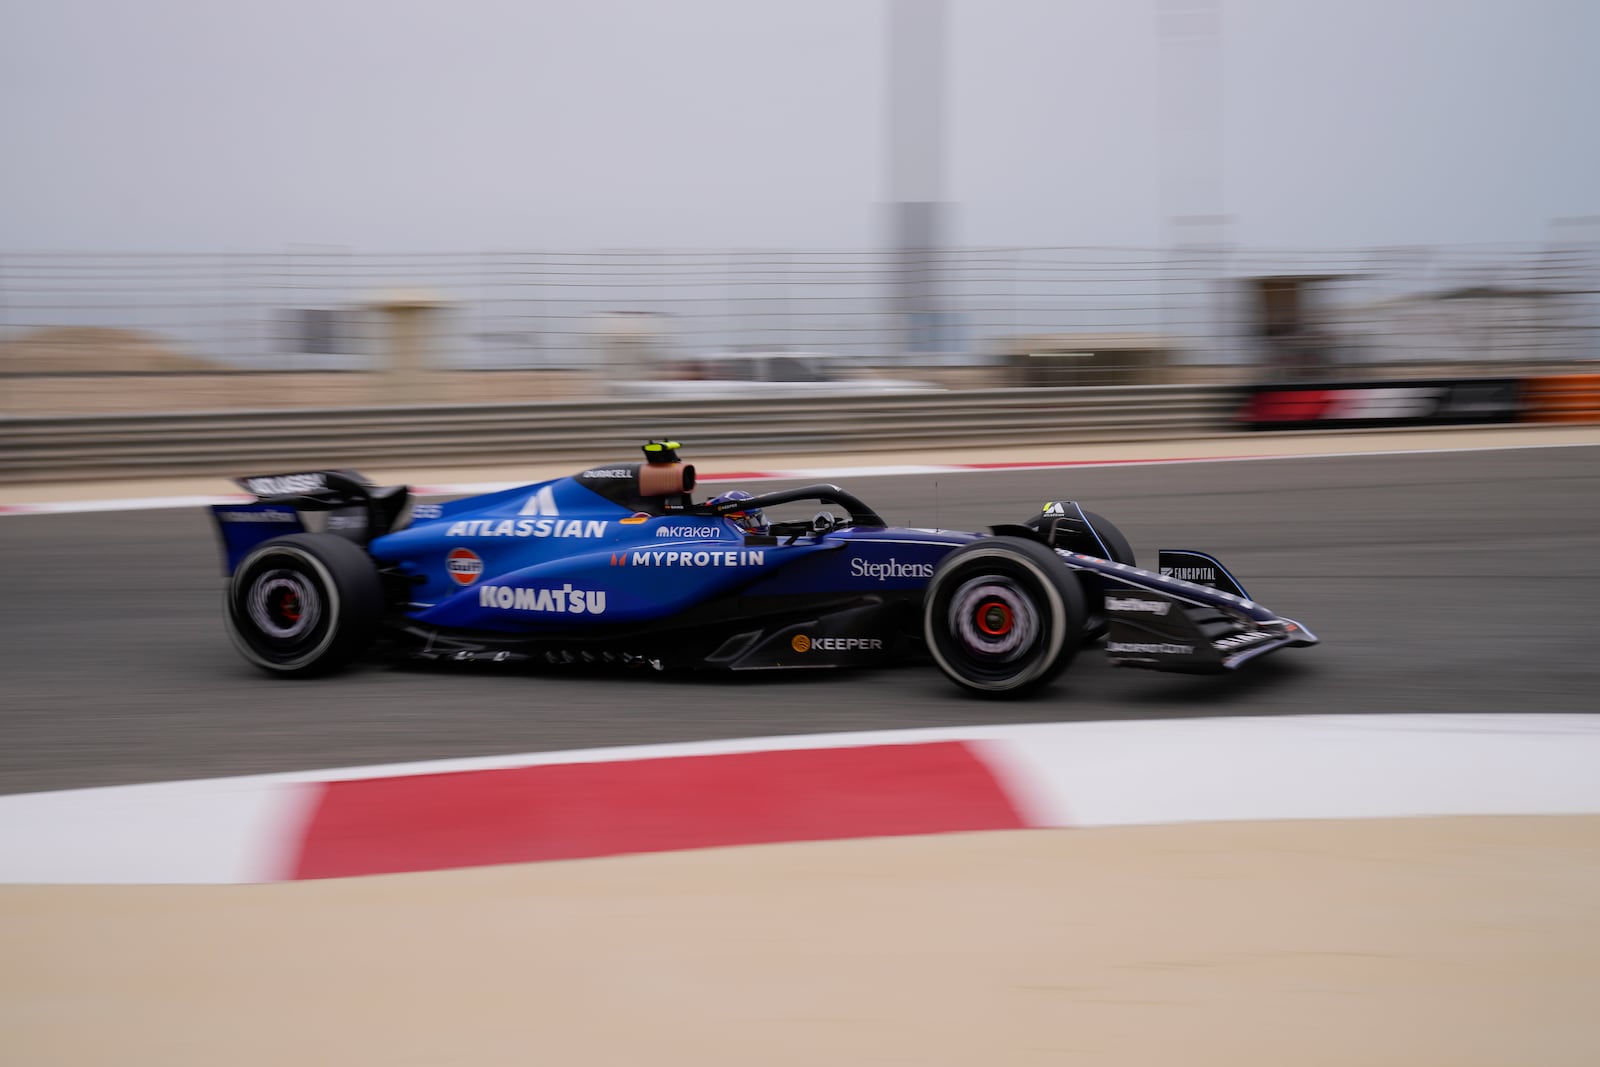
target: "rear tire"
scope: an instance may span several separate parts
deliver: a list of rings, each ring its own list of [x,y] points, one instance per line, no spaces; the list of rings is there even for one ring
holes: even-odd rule
[[[258,668],[281,677],[306,677],[333,673],[370,647],[385,609],[382,585],[373,562],[360,547],[336,535],[311,533],[276,538],[257,547],[237,566],[226,593],[226,620],[230,637],[242,655]]]
[[[993,537],[960,547],[943,558],[927,587],[924,610],[924,635],[933,660],[951,681],[968,692],[994,698],[1018,697],[1039,689],[1062,671],[1075,655],[1086,614],[1081,584],[1052,551],[1039,543],[1011,537]]]

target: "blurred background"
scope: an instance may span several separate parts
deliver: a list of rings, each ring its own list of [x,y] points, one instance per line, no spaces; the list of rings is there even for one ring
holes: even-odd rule
[[[815,0],[809,3],[467,0],[450,7],[380,0],[221,6],[200,1],[0,3],[0,414],[20,416],[318,406],[448,404],[630,397],[735,397],[1565,372],[1600,356],[1600,147],[1587,112],[1600,94],[1600,7],[1582,0],[1416,0],[1329,5],[1293,0],[1162,0],[1114,5],[1041,0]]]

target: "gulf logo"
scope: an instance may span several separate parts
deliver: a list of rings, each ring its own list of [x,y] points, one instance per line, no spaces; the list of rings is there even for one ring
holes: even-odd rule
[[[470,549],[458,547],[450,550],[446,558],[447,571],[452,579],[459,585],[466,586],[473,584],[483,573],[483,563],[480,557]]]

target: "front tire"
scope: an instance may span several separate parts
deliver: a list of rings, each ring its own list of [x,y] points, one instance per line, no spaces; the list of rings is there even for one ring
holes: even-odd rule
[[[1069,664],[1079,646],[1086,615],[1082,586],[1051,549],[1035,542],[1013,537],[995,537],[961,546],[941,561],[927,587],[924,610],[924,636],[933,659],[946,676],[959,687],[974,694],[999,698],[1024,696],[1049,682]]]
[[[1105,517],[1085,509],[1082,514],[1098,535],[1111,561],[1137,567],[1135,555],[1130,543],[1121,530]],[[1109,632],[1109,623],[1104,614],[1103,582],[1095,582],[1088,592],[1088,609],[1083,635],[1083,643],[1090,644],[1104,637]],[[1093,549],[1086,545],[1060,544],[1052,547],[1094,554]],[[1025,524],[1041,530],[1044,520],[1037,515]]]
[[[364,651],[374,639],[385,607],[382,586],[374,564],[359,546],[331,534],[295,534],[266,542],[252,551],[236,568],[226,593],[226,618],[229,635],[242,655],[260,669],[281,677],[307,677],[335,672]]]

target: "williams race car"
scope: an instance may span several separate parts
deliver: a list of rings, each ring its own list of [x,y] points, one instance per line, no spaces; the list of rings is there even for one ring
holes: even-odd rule
[[[603,464],[563,478],[438,504],[415,502],[406,486],[377,487],[353,470],[327,470],[236,479],[254,502],[211,506],[225,555],[227,629],[244,659],[277,676],[326,674],[379,647],[414,659],[634,666],[655,669],[737,671],[864,666],[930,659],[957,687],[984,696],[1015,696],[1039,689],[1065,668],[1081,647],[1101,641],[1111,664],[1193,674],[1231,670],[1274,650],[1317,643],[1310,630],[1255,603],[1220,562],[1201,551],[1162,550],[1155,569],[1139,569],[1127,540],[1111,522],[1071,501],[1051,501],[1023,522],[996,524],[983,533],[891,527],[864,501],[834,484],[817,484],[757,494],[735,491],[695,503],[695,468],[679,459],[677,442],[651,441],[643,462]],[[809,521],[771,521],[766,510],[800,501],[823,506]]]

